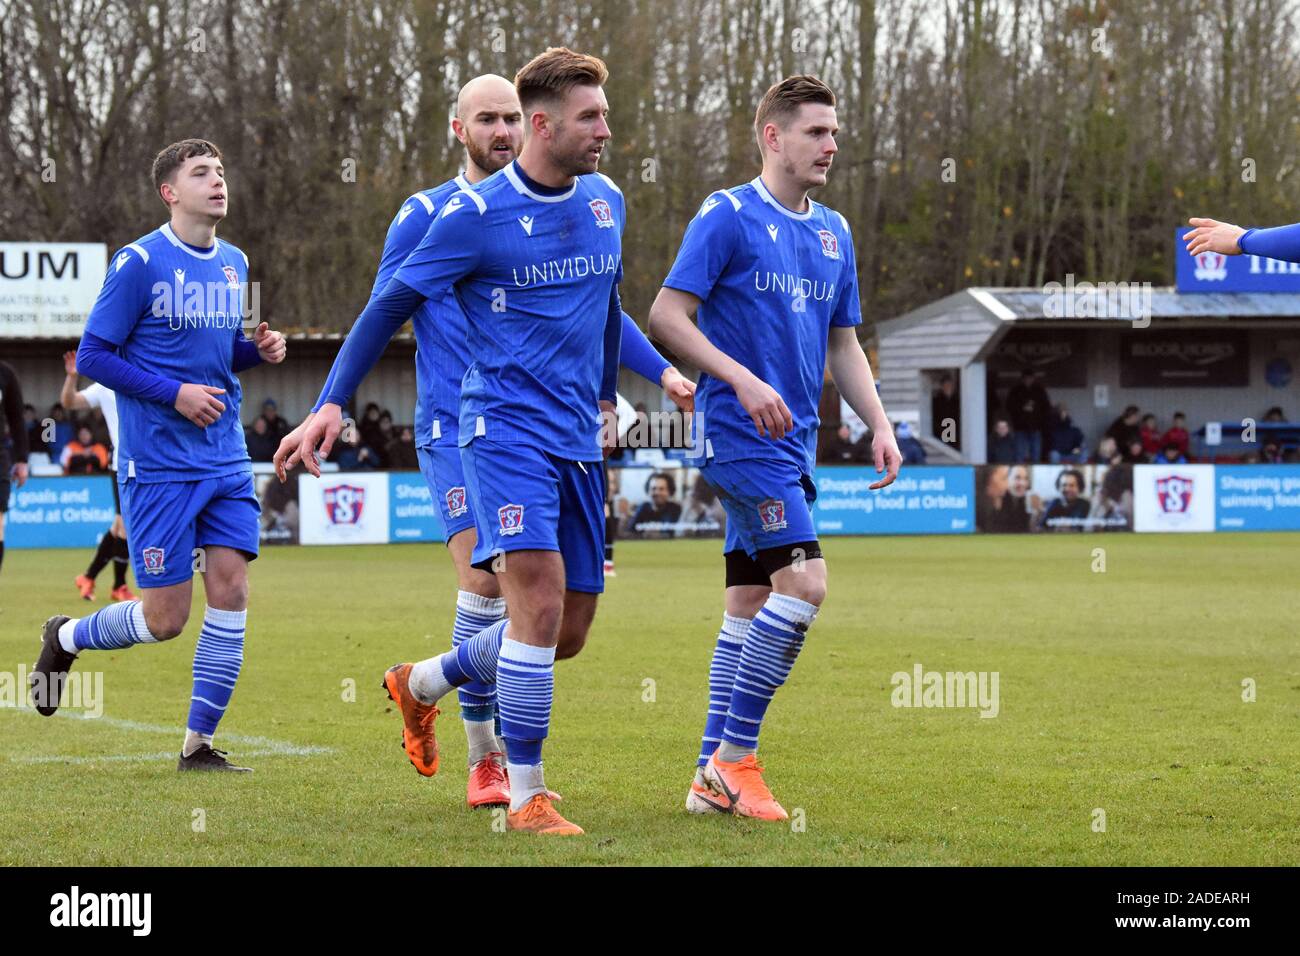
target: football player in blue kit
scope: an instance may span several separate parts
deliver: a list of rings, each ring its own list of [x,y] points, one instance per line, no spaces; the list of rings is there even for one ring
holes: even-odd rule
[[[768,790],[756,753],[761,724],[770,702],[787,677],[826,594],[826,568],[811,516],[819,402],[827,363],[840,394],[872,429],[876,471],[888,471],[872,488],[892,483],[902,460],[854,327],[862,322],[853,241],[845,217],[808,197],[810,191],[825,184],[836,150],[835,96],[818,78],[801,74],[772,85],[757,108],[754,130],[762,160],[761,174],[748,183],[708,195],[687,228],[679,253],[650,312],[651,334],[700,369],[692,453],[704,479],[716,489],[727,514],[725,615],[711,662],[709,706],[695,778],[688,792],[687,810],[783,821],[789,816]]]

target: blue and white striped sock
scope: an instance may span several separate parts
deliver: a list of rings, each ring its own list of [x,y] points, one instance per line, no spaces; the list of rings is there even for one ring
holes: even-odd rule
[[[517,811],[535,795],[546,791],[541,772],[541,756],[543,741],[547,737],[553,697],[555,648],[531,646],[505,638],[502,644],[498,663],[497,686],[503,733],[507,750],[507,767],[511,782],[511,811]]]
[[[193,687],[187,729],[192,733],[211,738],[228,706],[242,666],[247,612],[217,609],[209,606],[206,610],[202,630],[195,649],[193,664]]]
[[[412,668],[408,681],[411,692],[424,704],[433,704],[453,689],[473,681],[489,684],[496,683],[497,661],[509,618],[498,621],[444,654],[415,664]]]
[[[741,657],[743,641],[752,619],[737,617],[724,613],[724,620],[715,645],[709,672],[709,702],[698,765],[703,767],[721,742],[721,737],[732,695],[735,678]]]
[[[146,625],[141,600],[110,604],[86,618],[66,622],[60,629],[60,642],[65,650],[69,650],[66,634],[71,629],[71,642],[75,653],[86,649],[107,650],[122,649],[137,644],[158,642]]]
[[[763,717],[778,687],[784,684],[803,645],[805,633],[815,618],[818,609],[815,605],[787,595],[772,593],[753,620],[745,637],[718,756],[721,760],[734,761],[756,750]]]
[[[503,618],[505,611],[505,602],[503,598],[488,598],[469,591],[459,590],[457,597],[456,612],[452,636],[452,648],[456,649],[465,641]],[[462,719],[468,722],[491,721],[495,713],[495,685],[473,680],[459,687],[459,698]]]

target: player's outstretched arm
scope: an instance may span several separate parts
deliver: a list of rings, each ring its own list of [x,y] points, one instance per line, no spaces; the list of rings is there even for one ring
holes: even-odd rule
[[[630,315],[622,311],[622,338],[620,356],[621,365],[651,382],[657,383],[682,412],[692,412],[694,408],[695,383],[686,378],[662,356],[637,325]]]
[[[321,459],[327,457],[342,427],[342,409],[379,358],[395,333],[414,313],[425,300],[425,296],[394,278],[381,294],[371,299],[350,331],[335,361],[328,379],[309,421],[304,422],[299,449],[299,459],[311,474],[320,476],[317,448]]]
[[[1265,229],[1245,228],[1211,219],[1193,218],[1188,221],[1195,228],[1184,236],[1189,253],[1194,256],[1206,251],[1230,255],[1245,253],[1283,261],[1300,262],[1300,223]]]
[[[879,474],[885,472],[885,477],[871,484],[868,488],[877,489],[890,485],[897,476],[902,460],[893,429],[878,394],[868,360],[858,340],[854,326],[832,326],[829,331],[828,346],[828,365],[833,382],[855,413],[872,428],[875,471]]]
[[[778,440],[794,427],[790,411],[777,391],[712,344],[691,319],[701,301],[690,293],[664,286],[658,294],[649,314],[650,332],[678,355],[708,374],[729,384],[735,392],[742,406],[751,417],[760,436],[766,434]]]
[[[78,371],[76,365],[76,351],[68,351],[63,354],[63,360],[65,368],[65,379],[61,389],[60,402],[66,410],[80,410],[90,408],[89,403],[77,388],[78,380]]]

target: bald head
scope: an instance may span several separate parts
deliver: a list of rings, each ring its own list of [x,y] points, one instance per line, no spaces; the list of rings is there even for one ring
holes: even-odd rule
[[[476,110],[485,104],[501,106],[510,103],[518,104],[518,99],[513,83],[501,76],[494,74],[485,74],[473,78],[463,85],[458,94],[456,106],[456,116],[464,122],[468,120]]]
[[[452,121],[452,128],[459,141],[465,146],[467,155],[466,176],[472,182],[479,181],[507,165],[517,156],[522,144],[523,132],[521,107],[513,83],[498,75],[487,74],[473,78],[463,85],[457,97],[456,114]]]

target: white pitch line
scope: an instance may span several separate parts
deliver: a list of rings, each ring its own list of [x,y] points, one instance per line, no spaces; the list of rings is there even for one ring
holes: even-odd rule
[[[332,753],[334,748],[320,746],[300,745],[259,736],[221,734],[221,740],[256,748],[239,753],[240,758],[259,756],[310,756]],[[47,763],[63,763],[82,764],[102,762],[131,762],[136,761],[173,760],[177,758],[178,750],[151,754],[118,754],[98,756],[74,756],[40,755],[10,757],[9,762],[34,764]],[[136,733],[183,735],[183,730],[178,727],[145,723],[106,716],[94,717],[71,711],[59,711],[53,716],[74,720],[86,721]],[[24,708],[20,711],[35,715],[35,711]]]

